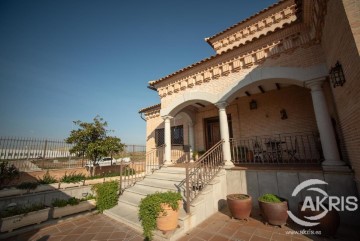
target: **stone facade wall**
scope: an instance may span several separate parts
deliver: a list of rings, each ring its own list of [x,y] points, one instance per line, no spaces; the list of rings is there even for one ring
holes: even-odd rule
[[[360,108],[360,60],[359,56],[360,12],[359,1],[353,0],[345,0],[341,1],[328,1],[327,12],[323,29],[322,45],[326,58],[326,62],[329,70],[338,60],[342,65],[346,80],[345,84],[341,87],[331,88],[336,108],[338,125],[342,147],[344,151],[343,156],[344,160],[349,160],[355,172],[355,176],[359,189],[360,185]]]

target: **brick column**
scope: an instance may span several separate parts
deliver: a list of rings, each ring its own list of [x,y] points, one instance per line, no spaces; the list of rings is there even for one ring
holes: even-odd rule
[[[339,152],[337,146],[335,135],[328,110],[325,97],[323,92],[322,85],[325,79],[315,79],[306,82],[306,86],[311,89],[312,100],[314,108],[317,125],[320,134],[321,144],[325,160],[322,162],[322,166],[326,168],[326,166],[341,166],[346,164],[340,160]]]
[[[225,163],[225,167],[230,168],[235,166],[231,160],[231,151],[230,144],[229,131],[226,110],[227,103],[225,102],[216,103],[217,108],[218,106],[219,111],[220,129],[221,139],[224,140],[222,148],[223,148],[223,156]]]

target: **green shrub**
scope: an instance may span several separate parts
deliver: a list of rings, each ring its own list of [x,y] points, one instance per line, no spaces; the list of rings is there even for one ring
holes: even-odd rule
[[[9,165],[7,161],[4,161],[0,163],[0,187],[9,183],[14,179],[19,177],[20,174],[18,170],[13,164],[11,165]]]
[[[164,211],[161,206],[162,202],[168,204],[173,210],[177,210],[179,207],[179,201],[183,199],[180,193],[168,191],[162,193],[158,192],[154,194],[147,195],[146,197],[141,200],[139,207],[139,216],[143,229],[143,233],[146,239],[151,240],[153,236],[152,231],[156,229],[156,220],[160,213]]]
[[[67,200],[61,199],[56,199],[52,202],[52,206],[55,207],[63,207],[67,206],[68,203]]]
[[[26,214],[30,212],[37,211],[43,209],[44,209],[47,207],[43,204],[33,204],[30,206],[17,206],[1,211],[0,216],[2,218],[10,217],[13,216],[22,214]]]
[[[104,210],[109,209],[113,207],[117,204],[118,200],[118,193],[119,185],[117,181],[112,181],[110,182],[100,183],[93,186],[92,188],[96,193],[96,200],[97,208],[101,214]]]
[[[91,194],[85,197],[81,199],[80,199],[73,197],[69,198],[68,200],[62,199],[56,199],[52,202],[52,206],[55,207],[64,207],[68,205],[75,206],[73,205],[78,205],[80,202],[90,200],[96,198]]]
[[[282,202],[282,199],[276,195],[272,194],[265,194],[258,199],[258,200],[264,202],[277,203]]]
[[[39,184],[36,182],[23,182],[15,187],[18,189],[27,190],[32,190],[36,189]]]
[[[79,204],[81,200],[74,197],[73,197],[69,199],[68,198],[67,203],[72,206],[77,205]]]
[[[75,183],[80,182],[86,179],[86,176],[84,174],[80,173],[73,172],[68,175],[67,175],[66,171],[65,174],[62,178],[61,176],[60,182],[67,183]]]
[[[58,181],[55,177],[51,176],[48,170],[47,171],[43,176],[43,177],[38,180],[38,183],[41,184],[48,184],[57,183]]]

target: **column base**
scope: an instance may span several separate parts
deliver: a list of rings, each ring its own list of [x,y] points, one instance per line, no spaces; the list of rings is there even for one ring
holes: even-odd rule
[[[225,169],[229,169],[235,167],[235,165],[233,164],[234,163],[229,160],[227,161],[225,161],[224,167]]]
[[[345,164],[344,162],[340,161],[328,160],[326,160],[322,162],[321,165],[324,166],[344,166]]]
[[[349,172],[350,174],[351,170],[348,166],[342,165],[343,166],[337,165],[323,165],[322,167],[323,171],[332,172]]]
[[[162,164],[165,166],[169,166],[174,164],[170,161],[166,161]]]

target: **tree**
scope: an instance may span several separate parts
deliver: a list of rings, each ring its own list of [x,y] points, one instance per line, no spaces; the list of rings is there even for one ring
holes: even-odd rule
[[[69,137],[65,141],[70,144],[74,144],[74,146],[70,149],[70,153],[74,153],[80,156],[84,156],[89,159],[92,163],[93,169],[92,176],[95,172],[95,167],[96,161],[103,157],[114,154],[123,150],[125,145],[121,143],[121,139],[116,137],[110,136],[106,134],[112,131],[106,129],[107,125],[107,122],[103,120],[103,118],[96,116],[91,123],[84,122],[80,121],[74,121],[74,124],[79,128],[76,130],[72,130]]]

